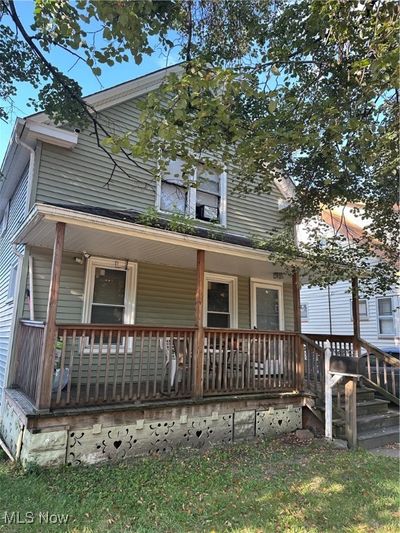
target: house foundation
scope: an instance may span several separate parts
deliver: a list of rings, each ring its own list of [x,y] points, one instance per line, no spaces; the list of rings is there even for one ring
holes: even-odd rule
[[[24,467],[34,464],[42,466],[51,466],[107,463],[166,453],[184,448],[205,449],[213,446],[272,436],[302,428],[303,397],[294,395],[288,398],[279,397],[267,399],[215,399],[199,403],[156,406],[127,406],[107,411],[95,409],[54,413],[37,413],[22,411],[17,391],[9,391],[1,424],[1,432],[8,447],[20,460]]]

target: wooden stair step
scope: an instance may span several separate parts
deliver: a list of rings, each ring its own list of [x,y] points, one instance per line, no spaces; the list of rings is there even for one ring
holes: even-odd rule
[[[375,398],[375,391],[372,389],[368,389],[360,388],[362,389],[357,389],[357,401],[366,400],[374,400]],[[344,390],[340,390],[340,395],[341,403],[345,402],[344,401]],[[335,391],[332,396],[333,398],[333,402],[337,402],[337,397],[338,395],[336,391]]]
[[[358,435],[358,444],[361,448],[368,449],[376,448],[382,446],[389,444],[396,443],[400,442],[399,430],[399,426],[392,426],[388,427],[385,427],[364,432]]]
[[[389,402],[387,400],[376,399],[370,400],[357,402],[357,406],[356,411],[358,416],[369,415],[379,413],[387,413],[388,409]]]

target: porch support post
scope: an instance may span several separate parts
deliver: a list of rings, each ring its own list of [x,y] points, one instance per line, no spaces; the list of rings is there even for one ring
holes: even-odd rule
[[[304,376],[304,356],[303,345],[299,336],[301,332],[301,313],[300,290],[301,287],[299,269],[297,268],[293,270],[292,279],[293,302],[294,318],[294,329],[297,335],[295,340],[296,360],[296,382],[298,390],[303,390]]]
[[[300,280],[299,269],[296,268],[293,273],[292,276],[293,303],[294,317],[294,331],[301,333],[301,314],[300,291]]]
[[[50,408],[52,384],[54,367],[54,351],[56,335],[56,318],[60,281],[63,249],[66,223],[56,222],[56,232],[53,250],[52,264],[50,282],[48,302],[42,352],[38,372],[38,376],[36,405],[38,409],[46,410]]]
[[[352,285],[352,304],[353,326],[353,332],[354,338],[353,342],[354,348],[354,355],[358,358],[360,351],[360,346],[359,342],[360,336],[360,326],[359,303],[359,295],[358,280],[355,276],[351,281]]]
[[[197,272],[196,295],[195,322],[196,332],[195,331],[194,354],[194,361],[193,365],[194,373],[192,397],[195,399],[200,399],[203,395],[203,378],[204,356],[204,328],[203,324],[204,308],[204,285],[205,263],[205,250],[197,250]]]
[[[348,444],[351,449],[357,449],[357,418],[356,405],[357,377],[349,377],[345,384],[345,429],[346,437]]]

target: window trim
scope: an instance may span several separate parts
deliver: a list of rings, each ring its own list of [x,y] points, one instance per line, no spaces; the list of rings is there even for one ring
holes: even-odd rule
[[[204,327],[207,327],[208,302],[208,281],[228,284],[229,288],[229,303],[230,325],[229,329],[238,329],[238,278],[235,276],[209,272],[205,272],[204,277],[204,289],[203,300],[204,304],[203,317],[203,323]]]
[[[197,191],[196,187],[189,187],[187,191],[187,201],[186,212],[182,214],[202,223],[217,225],[223,227],[227,227],[227,173],[225,169],[219,176],[220,180],[220,200],[219,211],[220,219],[217,223],[196,218],[196,201]],[[156,181],[157,183],[155,205],[158,212],[167,215],[172,215],[174,212],[166,211],[161,209],[161,205],[162,177]],[[195,168],[192,181],[196,183],[197,177],[197,168]]]
[[[96,268],[105,268],[126,271],[126,279],[124,303],[125,308],[123,324],[135,324],[137,284],[137,263],[129,261],[97,257],[91,257],[87,260],[86,269],[84,294],[82,320],[83,323],[90,323],[91,311],[93,300],[93,294]]]
[[[18,272],[19,266],[18,262],[16,263],[11,264],[9,272],[9,278],[7,291],[7,295],[5,303],[9,304],[13,302],[15,297],[17,285]],[[10,289],[13,284],[12,293],[11,295],[10,293]]]
[[[393,297],[391,296],[379,296],[381,297],[376,297],[376,310],[377,324],[377,328],[378,338],[381,338],[392,339],[396,337],[396,327],[395,314],[393,310]],[[380,333],[380,318],[385,317],[379,314],[379,300],[383,300],[381,299],[390,299],[392,311],[391,313],[391,317],[394,331],[393,334],[384,334]],[[389,319],[389,315],[384,316]]]
[[[279,316],[279,328],[277,331],[285,331],[285,314],[284,309],[283,286],[283,282],[271,281],[271,280],[255,278],[250,278],[250,282],[251,288],[250,293],[251,303],[250,307],[251,313],[251,327],[252,329],[256,327],[256,318],[257,314],[256,309],[256,288],[261,287],[269,289],[278,290]]]

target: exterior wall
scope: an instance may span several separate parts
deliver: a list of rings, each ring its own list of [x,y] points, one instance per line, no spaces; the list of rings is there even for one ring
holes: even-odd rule
[[[195,320],[195,307],[196,273],[192,270],[147,263],[139,263],[138,268],[136,307],[136,324],[142,325],[177,326],[194,326]],[[82,315],[85,273],[85,266],[77,264],[74,260],[74,254],[64,252],[61,276],[59,301],[56,321],[70,323],[78,323],[82,321]],[[30,252],[33,258],[34,307],[36,320],[45,320],[47,304],[51,267],[51,250],[32,248]],[[250,327],[250,279],[241,275],[238,279],[238,327],[246,329]],[[284,284],[285,330],[293,330],[293,310],[291,284]],[[24,317],[29,317],[29,311],[25,305]]]
[[[329,334],[330,330],[328,290],[316,287],[310,288],[303,287],[301,291],[301,303],[308,305],[308,320],[302,320],[302,329],[304,333],[308,333]],[[353,335],[353,326],[351,306],[351,293],[347,291],[351,288],[348,282],[339,282],[332,286],[330,290],[331,310],[332,334]],[[361,337],[377,347],[381,348],[393,346],[400,344],[400,337],[388,337],[380,336],[378,332],[377,301],[375,298],[367,299],[368,311],[368,318],[360,320]],[[399,296],[393,292],[390,296],[392,296],[394,303],[394,307],[398,309],[395,314],[395,321],[396,329],[399,336],[400,330],[400,313],[399,309],[400,301]]]
[[[43,143],[36,194],[36,200],[41,202],[83,204],[118,210],[127,209],[142,211],[155,206],[156,194],[156,183],[149,173],[136,167],[121,156],[115,156],[129,173],[130,177],[126,176],[117,169],[110,184],[106,187],[113,165],[105,153],[96,146],[95,136],[85,130],[80,133],[78,146],[72,151]],[[227,232],[250,236],[272,231],[281,226],[279,218],[278,201],[280,194],[275,187],[270,194],[257,195],[253,194],[240,197],[232,195],[233,188],[228,175]],[[118,133],[135,130],[138,126],[139,113],[136,98],[117,105],[102,113],[102,119],[110,130]],[[151,165],[145,163],[144,168],[150,169]],[[199,221],[199,225],[205,224]]]
[[[14,307],[17,300],[18,281],[21,268],[21,263],[14,251],[11,243],[11,239],[24,219],[26,212],[27,193],[28,181],[28,173],[25,172],[10,201],[10,204],[7,228],[5,234],[0,239],[0,401],[1,401],[3,386],[5,381],[9,350],[10,339],[13,321]],[[16,284],[15,295],[12,299],[8,299],[8,293],[12,268],[18,264],[18,269],[15,280]],[[23,246],[19,246],[18,251],[23,252]]]

